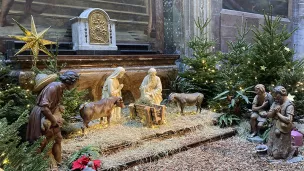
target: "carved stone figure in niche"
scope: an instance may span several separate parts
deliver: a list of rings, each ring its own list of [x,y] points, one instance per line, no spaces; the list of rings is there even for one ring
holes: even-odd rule
[[[265,91],[265,89],[264,85],[260,84],[257,84],[255,87],[255,91],[256,95],[252,103],[252,110],[250,122],[252,135],[251,133],[250,137],[253,137],[257,135],[262,127],[263,127],[267,120],[267,112],[270,108],[273,102],[273,98],[270,94]]]
[[[290,158],[296,153],[296,149],[291,145],[291,136],[292,124],[294,112],[294,105],[287,97],[287,93],[286,89],[282,86],[278,86],[273,89],[275,102],[272,105],[269,112],[268,111],[267,116],[270,118],[274,118],[273,121],[273,125],[269,133],[268,144],[268,154],[276,159],[285,159]]]
[[[104,84],[102,92],[102,100],[103,98],[114,97],[121,97],[121,91],[124,85],[119,83],[119,81],[118,79],[123,77],[126,71],[125,70],[123,67],[117,67],[113,73],[107,78]],[[121,109],[120,107],[116,107],[112,110],[112,114],[111,115],[113,120],[117,120],[116,121],[121,119]]]
[[[79,76],[76,72],[72,71],[68,71],[59,76],[60,82],[52,82],[44,87],[38,85],[45,84],[46,81],[36,82],[36,91],[40,91],[38,89],[42,89],[37,97],[36,102],[36,106],[32,110],[29,119],[26,138],[30,143],[38,139],[41,135],[45,135],[46,139],[42,142],[40,150],[42,151],[45,147],[51,140],[55,141],[52,148],[50,154],[49,152],[52,163],[52,167],[55,168],[57,167],[57,164],[62,162],[61,149],[61,145],[62,137],[60,128],[61,120],[57,120],[54,116],[55,111],[59,106],[63,95],[63,91],[67,89],[69,90],[72,89],[79,78]],[[44,132],[41,128],[41,121],[43,116],[52,123],[51,124],[50,129],[46,129]]]
[[[156,75],[157,73],[155,69],[154,68],[150,68],[148,72],[148,74],[144,79],[140,87],[141,96],[140,99],[141,100],[147,99],[149,101],[153,104],[160,105],[160,104],[162,100],[162,86],[160,78],[157,76]]]

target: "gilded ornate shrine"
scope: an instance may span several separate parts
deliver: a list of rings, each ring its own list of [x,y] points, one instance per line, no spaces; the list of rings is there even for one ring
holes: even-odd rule
[[[109,44],[109,38],[110,40],[109,33],[109,22],[108,17],[106,13],[100,10],[93,10],[89,15],[89,19],[88,17],[89,23],[89,31],[90,43],[93,44]]]
[[[86,51],[93,50],[117,50],[116,41],[116,35],[115,24],[116,20],[111,19],[108,15],[103,9],[95,8],[90,8],[85,10],[81,13],[79,17],[71,18],[72,24],[72,32],[73,50],[82,50]]]

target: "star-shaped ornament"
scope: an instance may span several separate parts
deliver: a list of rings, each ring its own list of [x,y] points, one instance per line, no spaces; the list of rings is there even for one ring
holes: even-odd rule
[[[287,47],[283,48],[288,52],[291,50]]]
[[[294,101],[295,95],[288,94],[287,98],[291,101]]]
[[[24,36],[19,36],[9,35],[9,37],[19,40],[23,41],[26,43],[15,55],[19,54],[24,51],[28,49],[31,49],[32,52],[34,57],[34,65],[37,60],[39,52],[40,50],[49,56],[53,56],[52,55],[45,46],[46,45],[55,44],[57,43],[47,40],[43,39],[43,37],[50,27],[46,29],[39,33],[37,33],[36,27],[34,21],[33,16],[31,16],[31,31],[28,30],[23,26],[15,20],[13,19],[19,27],[24,34]]]
[[[261,70],[265,71],[267,67],[263,66],[260,66]]]

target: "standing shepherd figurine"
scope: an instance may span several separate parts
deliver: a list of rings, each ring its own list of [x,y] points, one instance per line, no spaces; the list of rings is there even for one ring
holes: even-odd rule
[[[26,139],[31,143],[38,139],[40,136],[45,135],[46,139],[42,142],[40,150],[41,152],[49,142],[54,139],[55,141],[52,148],[50,154],[49,152],[52,163],[52,168],[56,169],[58,164],[62,163],[61,149],[61,145],[62,137],[60,127],[62,124],[60,120],[55,120],[54,113],[59,106],[61,100],[63,96],[63,91],[68,89],[68,90],[72,89],[79,78],[79,76],[76,72],[72,71],[68,71],[59,76],[60,82],[52,82],[43,88],[43,86],[51,79],[43,79],[40,83],[36,82],[37,86],[35,86],[37,92],[42,89],[36,100],[36,106],[33,108],[29,117]],[[41,126],[41,120],[43,116],[52,123],[50,129],[46,129],[45,131],[42,131]]]

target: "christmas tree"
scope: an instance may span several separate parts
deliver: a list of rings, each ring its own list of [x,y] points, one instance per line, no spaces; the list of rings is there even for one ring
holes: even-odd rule
[[[196,25],[199,30],[199,35],[194,37],[189,43],[189,47],[193,50],[193,57],[184,57],[181,61],[185,64],[186,70],[179,75],[186,80],[184,81],[191,85],[186,92],[201,92],[205,95],[206,99],[209,99],[215,95],[216,89],[216,82],[219,77],[218,73],[217,66],[219,60],[216,55],[213,51],[214,46],[214,42],[209,40],[206,35],[206,28],[210,20],[205,21],[207,22],[201,23],[199,19],[196,22]]]
[[[249,78],[249,73],[245,71],[247,71],[248,64],[252,62],[250,58],[251,51],[252,49],[252,45],[246,41],[246,36],[250,30],[249,29],[248,30],[246,25],[245,25],[242,30],[238,30],[238,34],[235,42],[230,41],[229,43],[228,41],[229,52],[225,54],[220,55],[220,59],[221,63],[219,66],[221,72],[219,73],[222,79],[217,82],[218,83],[219,91],[222,92],[227,90],[231,93],[229,94],[231,95],[235,94],[236,91],[240,91],[254,83],[247,80],[248,76]]]
[[[275,18],[271,15],[264,15],[264,19],[265,25],[260,25],[261,29],[257,28],[253,30],[254,36],[254,44],[251,57],[251,62],[248,66],[247,72],[250,71],[250,75],[248,79],[251,79],[253,84],[257,79],[259,83],[263,84],[267,87],[274,85],[279,78],[279,73],[283,71],[287,71],[292,68],[292,63],[294,54],[293,50],[288,48],[288,40],[292,35],[294,31],[290,32],[287,30],[286,25],[281,23],[281,17],[275,17]],[[270,13],[272,10],[270,8]]]

